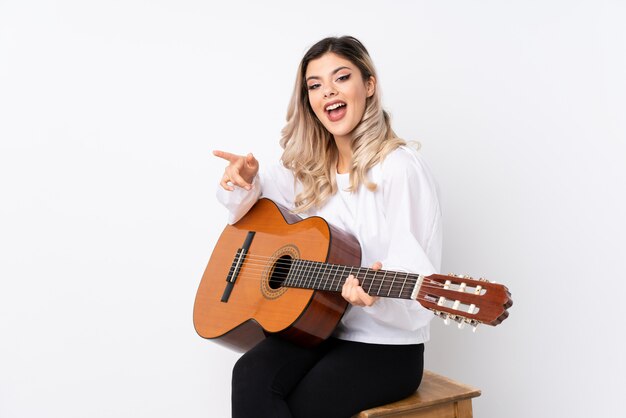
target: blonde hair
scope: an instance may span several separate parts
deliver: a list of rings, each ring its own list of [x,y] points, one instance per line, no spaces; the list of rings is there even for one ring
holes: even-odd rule
[[[294,89],[287,112],[287,123],[283,129],[280,144],[284,151],[281,158],[283,165],[294,173],[294,177],[301,182],[303,189],[295,198],[295,212],[303,212],[313,207],[321,207],[338,190],[335,178],[338,151],[332,135],[317,118],[310,106],[305,75],[309,62],[331,52],[348,60],[360,69],[364,82],[372,76],[377,79],[372,61],[365,47],[355,38],[349,36],[326,38],[313,45],[304,56],[299,66]],[[376,86],[373,96],[367,98],[364,113],[361,120],[354,130],[352,146],[353,158],[349,169],[350,179],[349,191],[354,192],[363,184],[371,191],[375,191],[378,186],[366,177],[369,169],[383,160],[391,151],[406,143],[395,134],[391,127],[389,114],[382,108],[379,90]]]

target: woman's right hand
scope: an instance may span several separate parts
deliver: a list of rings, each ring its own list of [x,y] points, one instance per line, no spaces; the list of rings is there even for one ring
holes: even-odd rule
[[[245,156],[238,155],[222,151],[216,150],[212,153],[218,157],[230,162],[229,163],[224,172],[220,184],[225,190],[233,191],[235,186],[241,187],[247,190],[251,190],[253,180],[258,172],[259,166],[258,162],[251,153]]]

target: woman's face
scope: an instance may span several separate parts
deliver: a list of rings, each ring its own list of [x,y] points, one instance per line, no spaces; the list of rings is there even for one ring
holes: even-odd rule
[[[364,81],[360,70],[348,60],[331,52],[311,61],[307,67],[305,77],[308,90],[309,103],[316,116],[336,140],[350,135],[361,120],[365,111],[366,99],[374,94],[375,88],[375,81],[374,76]]]

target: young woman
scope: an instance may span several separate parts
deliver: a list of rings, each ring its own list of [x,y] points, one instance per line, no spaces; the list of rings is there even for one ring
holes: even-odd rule
[[[259,164],[252,154],[242,156],[215,150],[215,155],[228,161],[217,197],[229,210],[231,224],[242,217],[262,195],[305,217],[316,215],[357,237],[361,246],[363,266],[430,275],[439,269],[441,254],[441,216],[434,179],[419,154],[396,136],[390,125],[389,115],[382,109],[375,70],[366,48],[354,37],[325,38],[312,46],[301,61],[280,144],[284,150],[280,163],[259,171]],[[343,286],[342,295],[350,304],[333,336],[315,348],[303,348],[276,337],[267,338],[241,357],[234,367],[232,387],[232,417],[349,417],[362,410],[406,397],[416,390],[422,377],[424,344],[429,338],[429,323],[433,315],[416,301],[371,297],[360,287],[357,279],[350,275]]]

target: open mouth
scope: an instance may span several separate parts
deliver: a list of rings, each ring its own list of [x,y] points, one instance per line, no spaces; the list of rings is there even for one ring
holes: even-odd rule
[[[329,119],[334,122],[339,120],[343,118],[347,111],[347,104],[343,102],[338,101],[330,104],[325,107],[325,110],[327,114]]]

